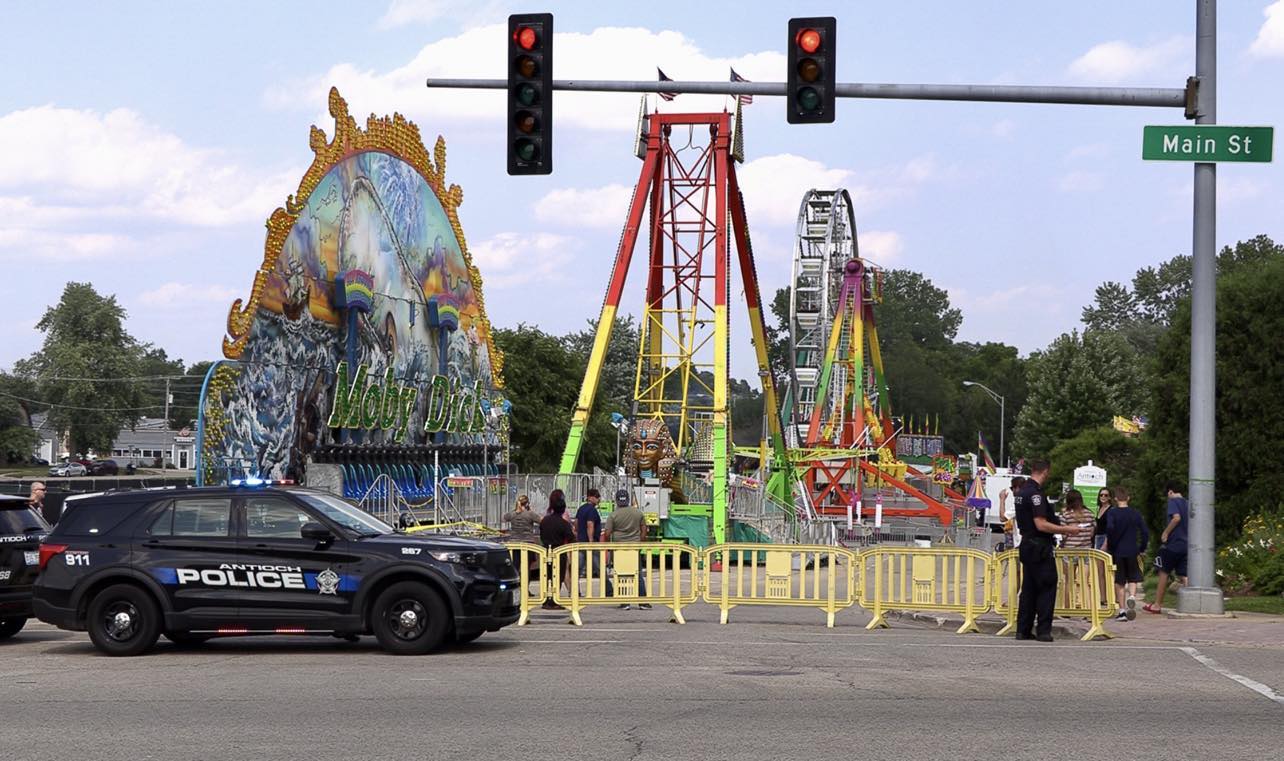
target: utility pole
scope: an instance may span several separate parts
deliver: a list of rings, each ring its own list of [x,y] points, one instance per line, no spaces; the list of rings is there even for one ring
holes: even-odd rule
[[[170,379],[166,377],[165,384],[165,392],[164,415],[166,428],[168,429],[169,425],[168,421],[169,419],[169,406],[171,401],[170,386]]]
[[[1178,591],[1179,612],[1222,614],[1224,610],[1222,591],[1216,586],[1214,534],[1215,499],[1215,415],[1216,163],[1194,163],[1193,248],[1189,457],[1188,585]],[[1196,125],[1216,124],[1216,0],[1197,0],[1196,47],[1197,108]]]

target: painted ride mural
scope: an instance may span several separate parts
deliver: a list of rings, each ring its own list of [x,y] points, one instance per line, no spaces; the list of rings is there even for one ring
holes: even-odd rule
[[[439,137],[430,158],[416,127],[398,114],[390,118],[370,117],[364,130],[356,125],[338,91],[331,89],[329,106],[337,128],[333,141],[313,126],[310,144],[316,156],[295,194],[269,218],[265,252],[247,302],[233,302],[224,343],[225,360],[212,369],[201,404],[201,462],[206,483],[237,477],[299,478],[308,454],[333,446],[399,447],[429,444],[498,444],[498,434],[488,429],[485,412],[502,401],[501,355],[495,350],[483,302],[480,275],[472,264],[457,215],[463,191],[444,182],[445,142]]]

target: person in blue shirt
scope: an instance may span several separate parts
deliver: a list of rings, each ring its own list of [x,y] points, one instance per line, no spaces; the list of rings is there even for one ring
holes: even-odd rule
[[[1186,584],[1187,568],[1189,510],[1187,501],[1182,494],[1183,486],[1179,481],[1171,480],[1165,485],[1168,499],[1166,514],[1168,522],[1161,536],[1161,546],[1154,563],[1158,571],[1158,583],[1155,602],[1144,606],[1144,610],[1150,613],[1158,614],[1162,612],[1163,601],[1173,574],[1177,575],[1182,584]]]
[[[586,494],[586,502],[578,508],[576,515],[576,533],[577,541],[581,543],[592,543],[600,541],[600,537],[602,529],[602,520],[598,507],[600,500],[600,491],[595,488],[589,488]],[[591,563],[593,570],[591,578],[598,578],[600,574],[600,561],[599,554],[595,552],[590,552],[592,559]],[[580,574],[582,578],[587,572],[585,553],[581,552],[580,565]]]
[[[1136,618],[1136,588],[1143,580],[1140,559],[1149,543],[1149,533],[1139,512],[1129,504],[1130,496],[1126,488],[1118,486],[1114,488],[1116,506],[1107,512],[1106,540],[1104,548],[1112,557],[1115,567],[1115,585],[1120,611],[1115,620],[1128,621]]]

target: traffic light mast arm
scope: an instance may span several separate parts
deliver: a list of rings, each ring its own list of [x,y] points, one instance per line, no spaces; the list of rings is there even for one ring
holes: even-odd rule
[[[938,84],[837,83],[833,88],[837,98],[1033,103],[1146,107],[1185,108],[1186,92],[1184,88],[1140,87],[1073,87],[1051,86]],[[552,90],[599,92],[676,93],[775,96],[786,96],[786,82],[774,82],[576,80],[552,80]],[[426,80],[427,88],[467,89],[506,89],[508,80],[491,79],[431,78]]]

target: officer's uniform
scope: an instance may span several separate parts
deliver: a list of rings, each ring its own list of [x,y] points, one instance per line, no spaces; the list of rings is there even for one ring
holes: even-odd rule
[[[1017,637],[1050,636],[1058,579],[1054,555],[1055,543],[1053,534],[1037,530],[1034,521],[1035,515],[1053,523],[1058,522],[1045,494],[1037,482],[1030,478],[1018,491],[1014,498],[1015,518],[1022,540],[1018,548],[1022,571],[1022,581],[1017,622]],[[1035,628],[1036,614],[1038,621],[1036,633]]]

